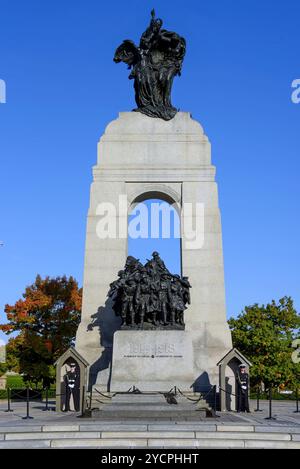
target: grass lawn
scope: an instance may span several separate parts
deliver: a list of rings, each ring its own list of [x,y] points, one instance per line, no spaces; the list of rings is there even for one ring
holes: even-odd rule
[[[7,378],[7,387],[12,388],[24,388],[25,386],[25,384],[21,375],[8,375]]]
[[[6,389],[4,390],[0,390],[0,399],[7,399],[7,388],[14,389],[22,389],[26,388],[26,384],[24,383],[23,378],[21,375],[9,375],[7,376]],[[49,391],[48,392],[48,397],[50,398],[54,398],[55,396],[56,389],[55,388],[55,383],[53,383],[50,387]],[[43,391],[43,397],[45,397],[46,393],[47,392]],[[38,388],[38,389],[42,389],[42,385],[41,384]],[[35,389],[35,385],[33,388]]]

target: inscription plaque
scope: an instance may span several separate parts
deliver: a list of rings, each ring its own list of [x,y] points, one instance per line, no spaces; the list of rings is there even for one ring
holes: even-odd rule
[[[135,385],[140,391],[153,391],[157,390],[165,392],[176,386],[183,391],[191,390],[193,383],[193,359],[192,344],[189,333],[185,331],[123,331],[117,331],[114,335],[114,342],[112,366],[111,391],[126,391]]]

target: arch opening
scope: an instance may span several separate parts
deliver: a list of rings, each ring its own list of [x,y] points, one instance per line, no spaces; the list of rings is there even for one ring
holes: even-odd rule
[[[129,209],[128,224],[128,239],[127,254],[138,258],[143,264],[152,257],[152,251],[158,251],[170,272],[181,275],[182,271],[181,264],[181,237],[180,214],[180,207],[170,195],[151,191],[136,197],[131,204]]]

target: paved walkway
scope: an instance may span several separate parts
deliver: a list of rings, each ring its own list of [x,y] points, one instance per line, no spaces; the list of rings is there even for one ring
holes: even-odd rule
[[[200,418],[198,422],[214,423],[219,425],[230,422],[238,424],[243,424],[248,423],[252,425],[266,425],[270,426],[275,425],[300,425],[300,412],[296,414],[296,403],[293,401],[274,401],[272,406],[273,410],[272,414],[277,420],[266,420],[269,414],[269,401],[260,401],[260,407],[263,412],[255,412],[256,405],[256,401],[251,401],[251,414],[244,413],[238,414],[235,412],[217,412],[218,418]],[[61,413],[54,412],[55,406],[55,402],[50,399],[49,404],[50,411],[45,411],[45,402],[30,402],[30,414],[33,418],[30,422],[36,421],[41,422],[71,422],[78,421],[79,414],[75,412]],[[27,421],[22,418],[26,416],[26,402],[15,402],[11,403],[12,412],[6,412],[7,408],[7,401],[0,400],[0,426],[21,423],[23,424]],[[79,419],[86,422],[95,421],[92,419]]]
[[[255,412],[256,405],[256,401],[251,401],[251,408],[252,412],[248,414],[232,412],[225,413],[217,412],[218,418],[200,418],[198,423],[214,424],[223,425],[221,424],[233,423],[243,425],[247,424],[254,425],[272,426],[285,425],[300,426],[300,412],[296,414],[296,404],[292,401],[273,401],[273,411],[272,413],[276,420],[267,420],[269,413],[269,405],[268,401],[260,401],[260,407],[263,412]],[[57,413],[54,411],[55,407],[55,403],[52,399],[49,402],[50,411],[44,411],[46,403],[36,402],[30,402],[30,415],[34,419],[26,420],[22,420],[26,415],[26,403],[22,402],[14,402],[10,405],[14,412],[6,412],[7,408],[7,402],[2,400],[0,403],[0,426],[25,424],[34,422],[43,423],[53,422],[54,423],[67,423],[83,421],[87,424],[91,423],[95,423],[95,419],[83,418],[79,418],[79,414],[74,412],[64,413]],[[102,422],[98,418],[96,422]],[[159,421],[161,419],[154,419]]]
[[[268,401],[261,401],[262,412],[253,412],[249,414],[238,414],[234,412],[218,413],[218,418],[201,418],[197,421],[184,421],[153,419],[129,419],[111,420],[80,418],[77,413],[57,413],[53,410],[43,411],[45,407],[44,403],[30,403],[30,415],[34,418],[26,420],[22,419],[26,414],[26,404],[22,402],[12,403],[13,412],[5,412],[8,404],[0,400],[0,448],[96,448],[182,448],[281,448],[300,449],[300,413],[295,413],[295,402],[281,401],[274,402],[273,411],[276,420],[267,420],[268,412]],[[55,402],[50,401],[49,406],[54,409]],[[255,409],[255,402],[251,402],[251,408]]]

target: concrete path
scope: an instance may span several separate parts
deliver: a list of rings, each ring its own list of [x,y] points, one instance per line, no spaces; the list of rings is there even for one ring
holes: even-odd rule
[[[0,448],[124,448],[239,448],[279,448],[300,449],[300,413],[295,413],[295,402],[274,402],[273,411],[276,420],[266,420],[268,413],[268,401],[261,401],[262,412],[247,414],[225,413],[218,413],[218,417],[209,419],[201,418],[197,421],[184,421],[152,419],[134,419],[110,420],[80,418],[77,413],[57,413],[53,411],[43,411],[44,404],[38,403],[30,403],[30,415],[34,418],[29,420],[22,419],[26,414],[26,406],[22,403],[12,403],[14,411],[9,413],[5,412],[6,404],[3,400],[0,404]],[[54,402],[50,401],[50,407],[54,408]],[[255,409],[255,403],[251,402],[251,407]]]

